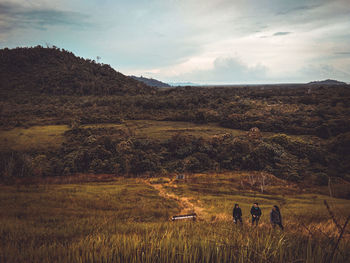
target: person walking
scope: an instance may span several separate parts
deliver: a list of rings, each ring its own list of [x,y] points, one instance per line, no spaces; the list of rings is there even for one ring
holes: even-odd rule
[[[258,204],[259,203],[254,203],[252,207],[250,212],[252,216],[252,224],[253,226],[255,221],[256,225],[257,227],[260,218],[262,214],[261,210]]]
[[[235,224],[237,224],[238,220],[241,224],[243,224],[242,219],[242,211],[238,204],[235,204],[233,210],[233,219]]]
[[[270,221],[274,229],[275,228],[277,224],[283,231],[284,229],[284,228],[282,224],[282,218],[279,207],[276,205],[274,205],[270,213]]]

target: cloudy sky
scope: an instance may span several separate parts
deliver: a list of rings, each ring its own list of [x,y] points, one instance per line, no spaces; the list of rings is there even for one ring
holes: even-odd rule
[[[79,56],[94,59],[99,56],[101,62],[109,64],[122,73],[156,78],[168,82],[191,82],[204,84],[304,82],[329,78],[350,82],[350,0],[180,0],[32,0],[0,0],[0,48],[21,46],[52,45],[71,51]]]

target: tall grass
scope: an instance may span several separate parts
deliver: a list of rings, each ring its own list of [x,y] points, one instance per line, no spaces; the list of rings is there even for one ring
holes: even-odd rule
[[[210,196],[201,199],[202,205],[207,208],[209,215],[215,215],[222,208],[228,217],[207,220],[170,222],[168,217],[178,213],[180,209],[176,201],[160,197],[155,189],[139,180],[129,179],[120,179],[114,182],[105,183],[23,186],[0,186],[0,262],[210,262],[348,262],[350,258],[350,242],[348,234],[342,239],[333,259],[329,259],[337,236],[326,236],[316,229],[312,229],[312,234],[308,233],[297,221],[305,219],[307,226],[325,223],[326,215],[319,220],[313,216],[319,212],[323,214],[323,207],[317,204],[322,201],[322,197],[293,199],[296,208],[299,203],[302,208],[293,210],[296,217],[285,216],[286,230],[272,229],[267,222],[266,213],[259,227],[251,227],[247,220],[243,226],[232,224],[230,217],[232,200],[218,192],[216,197],[219,201],[212,204],[223,203],[221,208],[213,208],[205,203]],[[243,207],[247,206],[255,199],[242,196],[247,200],[240,200]],[[348,207],[348,203],[339,199],[342,208]],[[182,195],[190,195],[191,191],[184,191]],[[310,218],[305,211],[312,211]],[[291,201],[286,196],[286,202]]]
[[[8,240],[1,245],[0,262],[7,262],[293,262],[299,260],[303,262],[323,262],[330,254],[332,246],[320,238],[311,238],[286,234],[268,229],[256,229],[248,227],[241,228],[227,223],[184,222],[174,223],[168,222],[164,223],[127,223],[122,225],[114,223],[107,224],[99,231],[93,231],[79,238],[70,240],[57,234],[51,238],[49,232],[46,238],[31,239],[26,232],[15,232],[13,238],[1,228],[1,234],[7,236]],[[349,241],[343,241],[332,262],[346,262],[349,258]]]

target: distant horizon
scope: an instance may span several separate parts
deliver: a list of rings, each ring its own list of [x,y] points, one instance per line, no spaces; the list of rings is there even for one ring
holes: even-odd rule
[[[331,80],[341,82],[343,82],[347,84],[350,84],[350,82],[342,81],[344,80],[334,79],[329,79],[311,80],[304,82],[269,82],[253,83],[249,82],[235,83],[196,83],[189,81],[170,81],[168,82],[154,77],[142,75],[132,74],[124,74],[126,73],[120,71],[112,66],[108,64],[105,64],[111,66],[114,70],[127,76],[132,76],[141,77],[149,79],[154,79],[175,87],[178,86],[239,86],[243,85],[248,86],[271,85],[291,85],[293,84],[298,85],[307,84],[311,82],[315,82]],[[40,46],[44,48],[54,48],[54,47],[61,50],[65,50],[68,52],[72,52],[76,57],[77,55],[73,52],[64,48],[53,45],[48,45],[44,46],[39,44],[38,45],[28,46],[20,46],[12,48],[7,47],[3,47],[2,49],[6,49],[6,48],[10,49],[21,48],[33,48],[37,46]],[[102,62],[96,61],[96,58],[81,57],[84,59],[88,59],[93,60],[97,63],[101,63]]]
[[[3,47],[0,49],[32,48],[39,46],[46,48],[55,48],[69,52],[72,52],[76,56],[86,59],[92,60],[98,63],[108,65],[112,67],[116,71],[126,76],[130,76],[141,77],[149,79],[153,79],[159,81],[160,81],[173,87],[180,86],[198,86],[202,87],[209,86],[241,86],[243,85],[248,86],[271,85],[298,85],[307,84],[311,82],[320,82],[329,80],[333,81],[342,82],[349,85],[350,81],[348,82],[338,79],[329,79],[331,78],[323,79],[315,79],[303,82],[297,82],[293,81],[287,82],[261,82],[257,83],[249,82],[233,83],[235,82],[229,83],[222,83],[218,82],[214,83],[204,83],[188,81],[184,80],[185,81],[166,81],[150,76],[144,75],[130,74],[126,74],[111,65],[98,61],[94,58],[85,57],[76,55],[74,52],[64,48],[53,45],[46,44],[46,46],[38,44],[39,45],[27,46],[19,46],[11,48],[12,47]]]
[[[189,86],[191,84],[195,86],[243,86],[241,85],[250,86],[269,85],[299,85],[308,84],[312,82],[320,82],[328,80],[327,79],[323,80],[312,80],[308,82],[287,82],[265,83],[248,83],[250,82],[244,83],[213,83],[211,84],[186,82],[187,81],[179,82],[165,82],[170,85],[175,84],[184,84],[189,83]],[[336,80],[334,81],[343,82],[348,85],[349,83],[344,81],[338,80]],[[334,79],[329,79],[329,80],[333,80]],[[160,81],[164,82],[161,80],[160,80]]]
[[[244,85],[248,86],[269,85],[300,85],[307,84],[315,82],[315,83],[319,82],[330,81],[343,82],[346,84],[350,84],[350,83],[341,80],[331,79],[315,80],[311,80],[307,82],[290,82],[262,83],[248,83],[250,82],[242,83],[194,83],[190,81],[169,82],[164,82],[163,80],[145,76],[143,75],[138,76],[134,75],[129,75],[127,76],[132,76],[149,79],[153,79],[170,85],[171,86],[177,86],[175,85],[184,86],[239,86]]]

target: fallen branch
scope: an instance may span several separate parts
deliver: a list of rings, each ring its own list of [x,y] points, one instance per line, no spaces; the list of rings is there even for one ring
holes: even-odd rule
[[[331,258],[330,256],[331,262],[333,262],[333,258],[335,253],[338,248],[338,246],[342,238],[348,223],[350,219],[350,214],[347,218],[347,219],[344,225],[341,230],[340,234],[336,243],[331,254]]]
[[[332,219],[335,225],[337,226],[339,233],[342,231],[342,227],[341,226],[337,221],[334,214],[330,208],[326,200],[324,200],[324,203],[326,207],[328,212]]]

